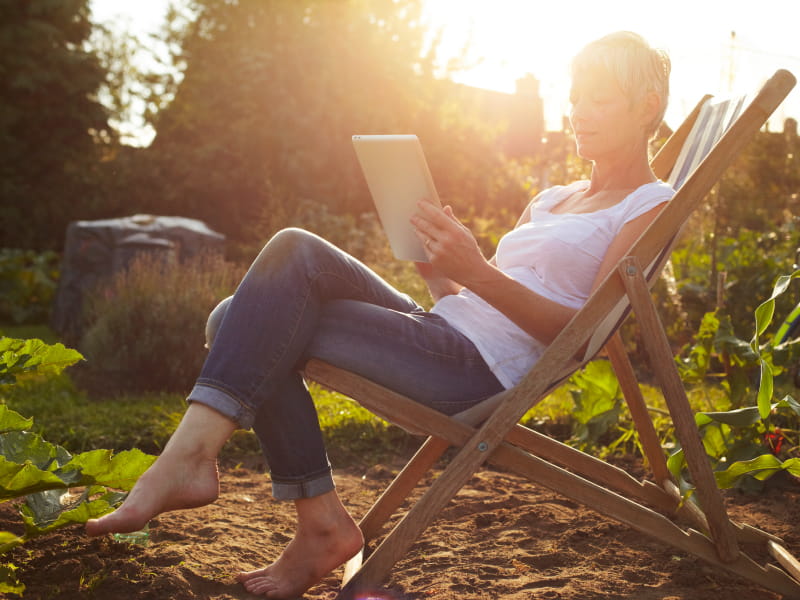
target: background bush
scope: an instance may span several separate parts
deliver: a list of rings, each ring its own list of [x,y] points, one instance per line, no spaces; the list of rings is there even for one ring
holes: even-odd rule
[[[80,382],[93,392],[107,393],[161,391],[187,392],[204,361],[204,329],[208,314],[220,300],[233,292],[245,270],[217,258],[208,256],[180,263],[168,264],[143,255],[133,261],[128,269],[118,274],[106,285],[98,288],[88,295],[86,306],[87,329],[78,347],[88,361],[80,370]]]

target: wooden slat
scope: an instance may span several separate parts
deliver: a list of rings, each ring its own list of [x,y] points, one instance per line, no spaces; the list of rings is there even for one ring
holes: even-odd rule
[[[732,522],[737,531],[737,538],[743,543],[750,543],[754,544],[765,543],[771,541],[781,545],[785,545],[785,542],[779,537],[747,524]]]
[[[669,343],[653,303],[638,261],[635,257],[628,257],[620,263],[618,270],[625,284],[638,324],[642,331],[642,338],[651,365],[660,383],[675,429],[675,433],[681,444],[694,485],[713,538],[717,545],[721,560],[732,563],[738,555],[738,545],[725,508],[723,500],[712,471],[695,422],[693,413],[687,399],[681,378],[677,370]]]
[[[656,431],[649,414],[636,377],[619,333],[617,331],[606,346],[607,351],[635,425],[644,454],[658,482],[671,481],[672,477],[667,466],[665,454]]]
[[[360,551],[345,563],[342,578],[342,586],[346,585],[355,575],[360,569],[363,563],[364,550],[363,547]]]
[[[413,488],[417,481],[436,462],[448,445],[461,446],[474,431],[474,427],[455,427],[453,421],[466,425],[463,412],[451,419],[436,411],[363,378],[315,359],[306,366],[305,373],[326,386],[350,397],[359,397],[363,406],[375,414],[393,411],[402,415],[415,415],[420,425],[416,428],[435,438],[425,443],[433,446],[429,458],[421,458],[429,453],[423,446],[407,467],[411,472],[413,467],[413,483],[409,480],[390,496],[397,499],[373,515],[369,515],[362,520],[362,531],[367,539],[371,539]],[[596,482],[606,484],[616,491],[637,498],[667,513],[673,513],[678,504],[659,488],[643,484],[621,469],[542,434],[518,424],[506,436],[507,441],[543,458],[554,462]],[[380,513],[386,518],[376,518]],[[379,502],[389,501],[382,497]],[[398,477],[405,476],[402,472]]]
[[[800,562],[784,547],[780,544],[770,540],[767,545],[770,552],[773,556],[787,571],[796,581],[800,582]]]
[[[680,513],[682,517],[692,524],[697,529],[703,532],[709,532],[708,522],[705,515],[701,509],[690,500],[684,502],[678,486],[670,479],[663,482],[663,486],[667,493],[674,498],[676,502],[681,503]]]
[[[656,486],[648,482],[639,482],[624,471],[603,461],[518,424],[507,436],[507,441],[543,459],[554,462],[597,483],[609,485],[618,493],[637,498],[668,514],[674,513],[681,496],[676,487],[653,490]],[[367,540],[373,539],[392,515],[402,504],[421,477],[427,473],[448,446],[462,444],[474,430],[464,427],[451,427],[451,421],[462,422],[458,415],[451,419],[436,411],[422,407],[425,414],[424,422],[429,424],[428,431],[447,434],[450,441],[434,437],[429,438],[359,524]],[[361,392],[365,407],[375,412],[386,411],[392,406],[398,413],[405,414],[420,407],[418,403],[363,378],[318,360],[313,360],[306,366],[306,375],[314,374],[318,382],[327,382],[327,386],[348,396]],[[737,530],[737,538],[743,542],[754,543],[771,540],[783,545],[781,538],[747,525],[732,523]],[[698,510],[696,515],[686,518],[697,528],[708,531],[705,516]],[[672,500],[665,498],[666,493]]]
[[[378,535],[386,523],[398,508],[400,508],[419,482],[430,470],[450,445],[447,441],[430,436],[415,455],[398,475],[361,520],[359,524],[366,542],[373,539]]]
[[[661,488],[641,482],[625,471],[593,456],[518,424],[507,434],[506,441],[540,458],[554,463],[595,483],[604,485],[614,492],[625,495],[630,498],[635,498],[667,514],[673,514],[679,504]]]
[[[782,594],[787,598],[800,599],[800,585],[783,572],[770,566],[762,567],[740,552],[734,561],[724,562],[719,559],[716,546],[709,538],[695,531],[685,532],[665,517],[636,503],[573,475],[537,458],[526,457],[521,451],[504,444],[495,453],[492,459],[507,468],[577,502],[594,509],[600,513],[627,525],[644,534],[701,558],[714,565],[721,567],[738,576],[744,576],[766,588]]]
[[[568,498],[592,508],[647,535],[753,581],[788,598],[800,599],[800,586],[782,571],[772,568],[759,566],[743,554],[739,554],[733,562],[723,562],[718,558],[716,547],[707,537],[697,532],[685,532],[665,517],[637,503],[618,495],[538,458],[531,456],[508,444],[502,444],[493,454],[492,461],[516,473],[551,489]],[[393,564],[393,556],[397,551],[398,540],[405,540],[395,532],[403,534],[414,530],[416,520],[419,516],[418,503],[365,562],[359,572],[342,590],[341,598],[350,598],[358,591],[381,583],[385,575],[384,571]],[[428,494],[435,494],[440,499],[440,495],[429,490]]]

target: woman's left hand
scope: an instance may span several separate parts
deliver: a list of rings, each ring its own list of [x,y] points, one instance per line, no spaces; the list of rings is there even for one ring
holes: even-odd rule
[[[469,287],[471,282],[478,278],[485,268],[493,269],[484,257],[473,235],[455,216],[449,204],[442,209],[425,200],[418,203],[418,209],[411,219],[411,223],[415,228],[417,236],[423,244],[428,260],[440,273],[464,286]]]

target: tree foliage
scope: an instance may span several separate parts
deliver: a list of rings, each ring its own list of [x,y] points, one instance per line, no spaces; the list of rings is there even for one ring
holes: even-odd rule
[[[62,230],[74,213],[75,208],[91,201],[99,157],[97,140],[112,140],[114,134],[108,127],[106,110],[97,99],[96,93],[105,75],[96,57],[83,46],[93,28],[89,20],[88,0],[1,0],[0,5],[0,173],[0,236],[5,247],[52,248],[56,232]]]
[[[190,8],[197,16],[180,32],[180,52],[175,61],[187,65],[173,102],[153,118],[157,133],[153,146],[135,156],[134,183],[126,186],[136,194],[128,204],[149,212],[170,212],[200,218],[231,237],[241,239],[251,234],[261,240],[271,231],[289,222],[302,200],[311,200],[334,212],[355,214],[372,208],[349,140],[354,133],[415,132],[422,137],[441,195],[484,203],[497,196],[497,181],[490,173],[502,163],[499,153],[490,146],[492,133],[480,123],[469,123],[447,99],[448,86],[434,77],[435,46],[426,41],[419,0],[331,1],[242,0],[234,3],[221,0],[197,0]],[[525,197],[517,185],[516,203]],[[479,165],[485,169],[478,178],[476,171]],[[508,191],[504,182],[499,193]]]

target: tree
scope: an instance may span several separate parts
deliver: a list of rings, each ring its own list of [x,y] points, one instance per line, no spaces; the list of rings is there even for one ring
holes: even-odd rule
[[[130,171],[137,179],[126,186],[135,195],[127,204],[143,211],[175,213],[200,218],[232,238],[262,238],[273,230],[288,223],[299,205],[308,200],[333,212],[357,214],[372,207],[349,140],[354,133],[418,132],[422,138],[435,176],[441,172],[440,194],[469,190],[470,195],[488,195],[496,184],[490,174],[501,158],[489,146],[496,132],[481,136],[481,123],[468,123],[446,98],[451,84],[434,78],[435,44],[429,43],[421,20],[421,0],[239,0],[196,0],[189,8],[196,16],[180,33],[180,52],[174,60],[187,66],[173,102],[153,116],[157,135],[151,147],[133,158],[136,165]],[[476,191],[473,185],[479,165],[484,188]]]
[[[400,121],[421,103],[418,71],[430,70],[421,56],[422,31],[412,23],[418,12],[418,2],[357,2],[250,0],[232,3],[221,0],[199,0],[191,7],[198,15],[184,33],[181,59],[188,66],[173,103],[155,116],[156,137],[146,161],[154,181],[162,184],[159,190],[148,190],[154,212],[168,210],[205,219],[230,235],[238,236],[252,220],[283,212],[300,198],[335,199],[336,209],[365,209],[354,200],[356,176],[352,162],[342,160],[353,132],[379,128],[402,128]],[[148,209],[146,199],[139,200]]]
[[[112,142],[115,134],[108,126],[108,113],[95,96],[104,78],[104,72],[95,56],[84,47],[92,28],[89,18],[88,0],[0,0],[0,172],[0,237],[4,246],[49,249],[59,247],[68,220],[90,213],[95,199],[92,186],[102,144]]]

